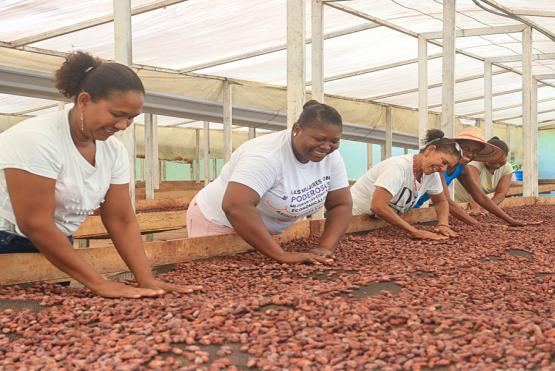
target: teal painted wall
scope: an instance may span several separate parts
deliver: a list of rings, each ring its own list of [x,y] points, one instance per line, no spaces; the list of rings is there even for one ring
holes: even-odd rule
[[[543,130],[539,132],[538,145],[538,153],[539,175],[539,179],[555,179],[555,130]]]

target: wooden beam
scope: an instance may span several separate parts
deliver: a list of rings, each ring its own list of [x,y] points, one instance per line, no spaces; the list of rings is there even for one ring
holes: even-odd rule
[[[29,44],[34,43],[70,33],[112,22],[114,21],[114,16],[112,15],[105,16],[89,20],[75,24],[59,28],[45,32],[22,38],[7,43],[9,47],[20,47]],[[159,1],[152,4],[136,8],[131,10],[131,15],[136,15],[176,4],[186,1],[187,0],[166,0],[162,1]]]
[[[392,133],[393,128],[392,115],[392,107],[387,105],[386,110],[386,115],[385,138],[385,157],[386,159],[391,157],[392,155],[393,140]]]
[[[149,113],[144,113],[144,151],[145,155],[144,164],[144,172],[145,194],[146,199],[154,199],[155,194],[154,190],[155,176],[155,163],[159,160],[154,158],[154,115]]]
[[[428,126],[428,67],[427,63],[428,59],[427,50],[427,40],[421,37],[418,37],[418,116],[418,137],[419,141],[423,141],[425,137]]]
[[[490,62],[494,63],[511,62],[519,62],[523,60],[523,55],[507,55],[509,56],[505,56],[491,57],[486,59],[490,61]],[[555,53],[545,53],[541,54],[530,54],[531,61],[536,60],[548,60],[555,59]]]
[[[442,100],[441,123],[441,128],[447,137],[453,137],[454,133],[455,105],[454,91],[455,87],[455,55],[456,51],[455,46],[455,16],[456,12],[455,5],[455,0],[443,0],[443,47],[442,70]]]
[[[511,10],[514,15],[521,16],[525,16],[546,17],[555,17],[555,11],[552,11],[544,9],[533,9],[519,8],[511,7]]]
[[[210,181],[210,129],[208,121],[204,121],[203,132],[203,157],[204,179],[204,185],[206,186]]]
[[[328,82],[337,80],[371,73],[399,67],[411,64],[418,63],[418,58],[410,59],[392,63],[363,69],[345,73],[332,76],[324,78],[324,82]],[[438,53],[427,57],[427,60],[431,60],[441,58],[442,54]],[[311,85],[308,82],[307,85]]]
[[[492,111],[492,66],[491,62],[487,61],[484,64],[484,119],[485,135],[487,141],[492,137],[493,130]]]
[[[324,102],[324,20],[324,8],[321,0],[311,0],[312,7],[311,18],[312,24],[311,28],[312,38],[313,41],[311,51],[312,55],[311,62],[311,77],[312,87],[311,94],[312,98],[322,103]]]
[[[287,43],[279,45],[243,53],[229,57],[179,69],[179,73],[186,73],[198,70],[217,66],[238,61],[263,55],[276,52],[282,51],[287,49]],[[324,35],[324,40],[326,40],[346,35],[379,27],[381,25],[370,23],[350,27],[329,33]],[[305,44],[310,44],[313,40],[307,39]]]
[[[291,128],[301,114],[304,103],[305,85],[305,62],[305,2],[297,0],[287,0],[287,127]]]
[[[510,25],[506,26],[494,26],[481,28],[463,29],[456,30],[455,33],[456,37],[466,37],[479,36],[499,34],[503,34],[521,32],[527,26],[521,25]],[[442,30],[437,32],[425,32],[418,35],[426,39],[443,39],[443,34]]]
[[[150,263],[154,267],[216,256],[227,256],[253,250],[244,240],[234,234],[194,238],[186,238],[144,243],[145,250]],[[0,266],[10,268],[0,270],[0,285],[18,284],[31,282],[68,279],[67,275],[57,269],[40,254],[0,254]],[[77,250],[78,254],[91,264],[96,271],[104,275],[123,272],[128,270],[113,246],[101,247]],[[311,230],[321,229],[325,220],[299,221],[284,233],[274,237],[279,244],[295,239],[309,237]],[[369,231],[385,226],[385,222],[365,216],[354,216],[348,228],[348,233]],[[502,207],[528,206],[533,205],[555,205],[555,197],[536,198],[508,198],[502,203]],[[431,208],[414,209],[402,217],[411,223],[422,223],[436,220],[435,209]]]
[[[531,100],[532,80],[532,29],[528,26],[522,33],[522,113],[522,127],[523,165],[522,167],[524,179],[524,186],[523,191],[525,196],[532,196],[533,191],[532,178],[531,125],[532,104]]]

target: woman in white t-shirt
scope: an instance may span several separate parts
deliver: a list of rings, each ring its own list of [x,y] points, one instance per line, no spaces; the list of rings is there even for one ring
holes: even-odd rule
[[[452,139],[444,138],[444,133],[439,130],[428,130],[424,147],[419,154],[398,156],[384,160],[366,172],[351,188],[351,192],[353,200],[353,215],[367,214],[377,216],[389,223],[406,231],[415,238],[439,240],[458,235],[450,229],[448,219],[449,207],[444,195],[440,175],[449,167],[455,166],[461,157],[460,147]],[[425,193],[429,194],[434,204],[439,219],[435,229],[436,233],[418,229],[407,222],[399,215],[409,211]]]
[[[504,200],[509,190],[512,179],[513,170],[511,165],[507,161],[509,149],[506,143],[497,137],[492,137],[487,143],[495,146],[501,150],[504,154],[492,162],[487,162],[473,161],[469,162],[467,167],[469,175],[479,186],[485,194],[493,194],[492,200],[497,206]],[[461,184],[456,181],[455,198],[457,202],[468,202],[469,206],[469,215],[475,216],[487,214],[480,207],[480,206]]]
[[[342,128],[342,119],[338,112],[330,106],[309,100],[305,105],[299,118],[292,128],[253,139],[240,146],[232,155],[217,178],[201,190],[189,206],[187,214],[187,226],[189,237],[195,237],[235,232],[261,253],[283,263],[329,262],[324,256],[331,255],[336,245],[345,232],[350,221],[352,204],[346,170],[341,156],[338,151]],[[281,232],[298,220],[315,213],[323,207],[327,208],[326,221],[318,248],[309,253],[285,252],[271,236]]]
[[[78,52],[69,55],[55,76],[56,87],[65,97],[74,99],[73,107],[23,121],[0,134],[0,237],[0,253],[25,252],[40,252],[58,268],[101,296],[135,298],[160,295],[165,291],[189,292],[198,287],[187,287],[170,284],[156,279],[151,272],[143,247],[139,227],[130,200],[128,189],[129,178],[128,155],[124,145],[112,135],[129,127],[134,117],[140,114],[144,99],[144,87],[135,72],[127,66],[116,63],[104,63],[88,54]],[[85,218],[99,208],[103,223],[121,256],[136,277],[139,287],[134,287],[117,282],[107,281],[72,248],[71,237]]]

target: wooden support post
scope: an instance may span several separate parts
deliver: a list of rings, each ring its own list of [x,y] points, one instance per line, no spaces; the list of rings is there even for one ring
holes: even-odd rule
[[[381,157],[380,162],[385,160],[386,158],[386,147],[385,143],[386,142],[382,143],[380,147],[381,149]]]
[[[154,180],[155,162],[157,162],[153,155],[155,155],[154,150],[153,132],[154,132],[153,114],[149,113],[144,113],[144,149],[145,157],[143,162],[144,166],[144,177],[143,177],[145,184],[145,199],[154,199]]]
[[[196,182],[200,182],[200,129],[195,129],[195,158],[194,162],[195,164],[195,168],[194,172],[195,174],[194,179]]]
[[[298,0],[287,0],[287,127],[291,128],[300,115],[304,103],[305,83],[305,2]]]
[[[420,35],[418,38],[418,110],[419,118],[418,135],[419,143],[423,141],[425,138],[428,127],[428,74],[427,65],[428,61],[427,50],[427,40]]]
[[[454,97],[455,73],[455,0],[443,0],[443,36],[442,83],[442,101],[441,124],[441,128],[447,137],[453,137],[454,133],[454,122],[455,118],[454,107],[455,102]]]
[[[215,158],[213,159],[212,160],[213,170],[212,173],[212,178],[210,179],[215,179],[217,176],[217,159]]]
[[[538,81],[532,76],[531,97],[531,109],[530,132],[530,146],[531,166],[530,189],[531,193],[530,196],[537,197],[539,194],[539,187],[538,183],[539,179],[538,162],[538,109],[537,97]]]
[[[532,179],[532,173],[531,130],[531,101],[532,79],[532,29],[528,26],[522,33],[522,114],[522,121],[523,155],[524,159],[523,164],[523,192],[524,196],[531,196],[533,192]]]
[[[160,189],[160,172],[159,151],[158,128],[158,116],[153,114],[152,116],[153,120],[152,119],[153,128],[152,132],[153,150],[153,154],[154,172],[153,176],[154,188],[156,190]]]
[[[408,148],[406,147],[404,147],[403,150],[404,155],[406,155],[410,152],[408,152]]]
[[[189,180],[193,181],[194,179],[194,160],[193,160],[189,162],[188,161],[189,167]]]
[[[385,139],[385,158],[390,158],[392,155],[392,145],[393,141],[392,126],[393,126],[392,119],[392,107],[388,105],[386,108],[386,116]]]
[[[487,140],[491,139],[493,131],[492,112],[493,107],[492,106],[492,63],[487,60],[484,63],[484,129],[486,141]]]
[[[232,153],[232,86],[227,78],[224,82],[223,95],[223,142],[224,162],[229,161]]]
[[[114,34],[115,58],[116,62],[130,66],[132,65],[132,44],[131,21],[131,7],[130,0],[113,0],[114,24]],[[136,156],[135,149],[135,126],[133,123],[129,128],[116,134],[116,137],[123,143],[127,150],[129,157],[129,191],[133,207],[135,207],[135,160]]]
[[[256,128],[253,128],[249,127],[248,132],[248,139],[252,139],[256,137]]]
[[[210,181],[210,142],[209,133],[210,129],[208,121],[204,121],[203,128],[203,154],[204,176],[204,184],[207,185]]]
[[[311,15],[312,25],[311,29],[312,43],[311,45],[312,57],[311,61],[312,65],[311,71],[312,93],[312,99],[318,100],[320,102],[324,103],[324,87],[323,66],[324,60],[323,56],[324,34],[323,20],[324,12],[324,6],[322,0],[312,0],[312,11]]]
[[[373,155],[374,153],[374,144],[372,143],[367,143],[367,168],[369,169],[373,167],[374,159]]]

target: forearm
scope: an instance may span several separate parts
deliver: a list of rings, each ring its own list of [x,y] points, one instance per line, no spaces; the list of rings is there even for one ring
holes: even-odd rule
[[[448,200],[449,206],[449,211],[451,215],[452,215],[463,222],[469,225],[475,226],[479,224],[478,221],[466,213],[457,203],[450,199]]]
[[[500,218],[506,221],[507,223],[512,224],[514,221],[514,219],[506,213],[496,204],[488,197],[483,193],[478,196],[474,197],[478,203],[478,204],[488,211]]]
[[[496,192],[493,197],[492,200],[496,205],[500,205],[504,200],[506,198],[506,194],[504,193],[498,193]]]
[[[275,260],[279,260],[284,253],[283,249],[280,246],[272,237],[265,226],[256,208],[256,207],[248,206],[250,207],[240,208],[226,211],[226,216],[236,233],[245,240],[248,244],[252,246],[261,253]]]
[[[480,208],[477,202],[469,195],[469,205],[472,210],[478,210]]]
[[[326,249],[333,250],[346,231],[352,217],[352,209],[351,205],[339,205],[327,211],[324,230],[320,239],[320,246]]]
[[[402,229],[406,231],[411,234],[415,233],[416,228],[415,228],[409,223],[399,216],[390,206],[384,206],[373,209],[373,212],[382,219],[388,223],[394,226]]]
[[[42,227],[32,228],[25,231],[28,237],[44,256],[50,262],[59,269],[81,283],[90,288],[105,281],[101,275],[96,272],[75,250],[68,239],[55,225]]]
[[[438,220],[438,225],[443,225],[448,226],[449,224],[449,205],[448,201],[444,200],[434,205]]]
[[[133,220],[127,221],[114,221],[106,222],[105,225],[116,248],[119,254],[133,273],[138,283],[141,284],[149,280],[154,278],[144,249],[139,226],[135,218]]]

